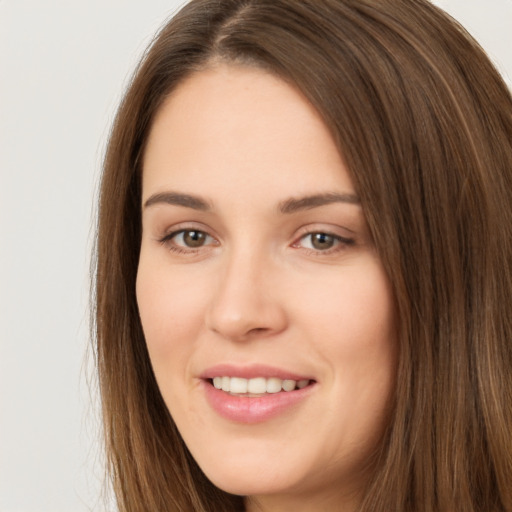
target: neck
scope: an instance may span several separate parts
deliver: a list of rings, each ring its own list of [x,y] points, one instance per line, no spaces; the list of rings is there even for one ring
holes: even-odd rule
[[[356,512],[360,503],[360,497],[353,494],[346,495],[334,494],[331,493],[312,496],[296,495],[276,495],[254,496],[247,497],[245,501],[245,508],[246,512],[345,512]]]

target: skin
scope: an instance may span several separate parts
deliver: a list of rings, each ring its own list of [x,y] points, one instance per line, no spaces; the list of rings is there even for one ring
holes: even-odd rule
[[[396,364],[396,343],[393,301],[390,284],[377,256],[350,176],[330,134],[317,112],[298,91],[278,78],[261,70],[231,65],[217,65],[189,76],[166,100],[153,123],[143,163],[143,233],[137,281],[137,298],[148,349],[161,394],[188,447],[205,474],[222,490],[247,496],[247,510],[325,510],[355,510],[372,467],[369,461],[384,430],[393,390]],[[220,417],[206,400],[201,372],[221,362],[243,366],[252,363],[268,364],[315,379],[308,395],[297,404],[269,420],[247,425]],[[348,199],[282,213],[285,201],[318,194],[338,194]],[[199,203],[170,204],[157,195],[170,192],[201,197],[210,209],[198,209]],[[317,245],[311,233],[329,233]],[[190,245],[194,232],[200,232],[196,248]]]

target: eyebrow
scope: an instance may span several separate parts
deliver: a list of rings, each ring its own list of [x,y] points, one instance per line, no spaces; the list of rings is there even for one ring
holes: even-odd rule
[[[289,214],[335,203],[360,204],[360,201],[357,195],[345,193],[322,193],[313,195],[296,198],[290,198],[279,203],[278,208],[281,213],[285,214]],[[147,199],[144,204],[144,209],[160,203],[181,206],[201,211],[210,211],[212,208],[209,202],[199,196],[176,192],[164,192],[154,194]]]
[[[174,192],[164,192],[155,194],[149,197],[144,204],[144,208],[147,208],[156,204],[161,204],[161,203],[186,207],[202,211],[207,211],[211,209],[211,206],[208,201],[198,196]]]
[[[297,198],[291,198],[280,203],[279,206],[280,213],[289,214],[334,203],[345,203],[358,205],[360,204],[360,200],[358,196],[354,194],[342,193],[344,194],[336,193],[323,193]]]

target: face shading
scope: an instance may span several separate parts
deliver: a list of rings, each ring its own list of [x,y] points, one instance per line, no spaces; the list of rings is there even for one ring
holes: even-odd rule
[[[369,459],[383,431],[393,389],[396,351],[393,302],[389,282],[375,251],[353,183],[330,134],[319,115],[300,93],[278,78],[258,69],[221,65],[193,74],[170,95],[154,120],[143,162],[143,233],[137,281],[137,299],[148,350],[162,396],[184,440],[200,467],[215,485],[231,493],[249,496],[248,509],[257,503],[262,509],[315,510],[339,510],[340,502],[352,507],[367,476]]]

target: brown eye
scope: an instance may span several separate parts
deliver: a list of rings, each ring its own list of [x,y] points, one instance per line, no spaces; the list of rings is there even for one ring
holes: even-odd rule
[[[186,229],[171,233],[159,241],[172,250],[179,250],[198,249],[206,246],[215,244],[215,239],[203,231],[192,229]]]
[[[201,247],[205,244],[208,237],[205,232],[192,230],[182,231],[182,235],[183,245],[192,248],[196,248]]]
[[[314,252],[318,254],[324,253],[326,254],[330,254],[334,251],[342,250],[355,244],[355,240],[347,238],[337,235],[324,232],[311,232],[301,237],[300,241],[295,245]]]
[[[329,249],[333,247],[337,241],[336,237],[325,233],[314,233],[310,235],[311,246],[315,249],[320,250],[325,250]]]

